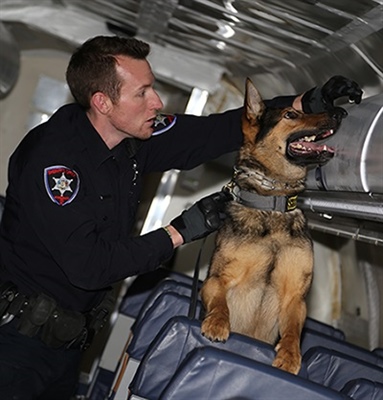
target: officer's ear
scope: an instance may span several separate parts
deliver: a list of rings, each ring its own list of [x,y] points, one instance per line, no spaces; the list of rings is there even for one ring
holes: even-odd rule
[[[96,110],[102,114],[107,114],[110,110],[112,106],[112,102],[108,96],[101,92],[97,92],[92,95],[91,99],[91,103]]]

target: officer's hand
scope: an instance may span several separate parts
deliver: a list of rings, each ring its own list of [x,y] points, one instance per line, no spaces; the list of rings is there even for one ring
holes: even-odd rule
[[[221,191],[203,198],[195,203],[188,209],[182,212],[181,215],[172,220],[170,224],[181,234],[184,240],[184,244],[204,237],[215,231],[219,228],[226,217],[225,208],[228,201],[232,200],[232,196],[225,192]]]
[[[319,113],[328,111],[332,111],[336,108],[341,108],[334,106],[334,101],[341,97],[348,97],[349,101],[358,104],[361,102],[363,92],[359,85],[356,82],[342,76],[333,76],[320,88],[314,87],[303,95],[302,100],[302,108],[305,113]],[[342,109],[344,114],[347,115],[346,111]]]

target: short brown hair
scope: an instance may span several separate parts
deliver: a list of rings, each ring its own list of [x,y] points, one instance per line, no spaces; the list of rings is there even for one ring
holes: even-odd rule
[[[90,109],[90,100],[93,94],[99,91],[104,93],[109,96],[113,103],[119,99],[121,82],[116,71],[116,56],[122,55],[137,59],[146,59],[150,51],[150,45],[134,38],[127,38],[116,36],[97,36],[88,40],[75,51],[70,60],[66,73],[66,79],[74,99],[85,109]]]

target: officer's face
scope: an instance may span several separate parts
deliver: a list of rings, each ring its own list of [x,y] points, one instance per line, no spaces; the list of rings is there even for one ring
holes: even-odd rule
[[[146,60],[137,60],[126,57],[118,57],[117,72],[121,78],[122,82],[120,97],[117,103],[113,104],[108,115],[109,121],[114,129],[116,137],[120,136],[121,138],[132,137],[143,139],[149,138],[153,132],[153,123],[158,110],[162,109],[163,104],[159,96],[153,87],[155,79],[149,64]]]

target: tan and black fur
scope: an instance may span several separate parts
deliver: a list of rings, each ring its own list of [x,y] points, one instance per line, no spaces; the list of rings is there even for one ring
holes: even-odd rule
[[[202,325],[202,334],[213,341],[226,341],[231,330],[276,345],[276,356],[273,365],[296,375],[301,367],[300,336],[306,316],[305,297],[310,288],[313,272],[313,249],[305,218],[301,210],[285,211],[262,210],[242,204],[240,199],[234,199],[228,207],[228,217],[217,235],[216,246],[207,277],[201,290],[201,296],[206,312]],[[303,190],[308,165],[327,162],[333,155],[333,149],[315,142],[333,134],[338,127],[342,116],[335,114],[305,114],[290,108],[274,110],[266,108],[257,90],[248,78],[246,85],[246,94],[242,128],[245,141],[240,149],[233,179],[226,189],[231,191],[233,187],[251,194],[281,197],[295,195]]]

